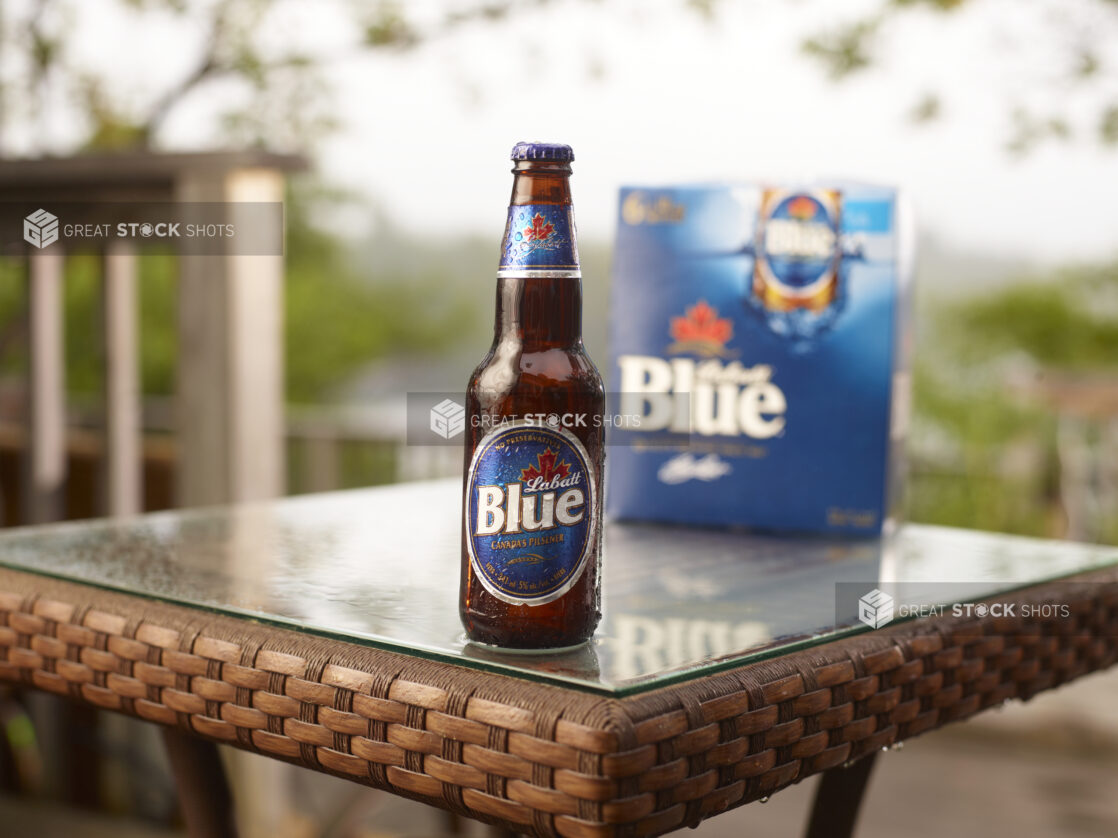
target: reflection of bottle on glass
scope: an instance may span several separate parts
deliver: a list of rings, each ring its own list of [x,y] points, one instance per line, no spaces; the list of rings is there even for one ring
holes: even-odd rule
[[[516,650],[511,654],[505,650],[473,643],[464,644],[463,657],[554,675],[569,679],[575,679],[592,683],[600,683],[600,661],[595,642],[581,644],[566,650],[541,650],[537,655],[531,650]]]
[[[466,461],[460,614],[470,640],[497,646],[526,649],[557,649],[581,644],[591,636],[600,618],[600,548],[604,394],[600,376],[583,347],[581,331],[581,284],[569,181],[573,151],[564,144],[520,143],[512,151],[514,180],[497,281],[496,316],[494,344],[469,381],[466,398]]]

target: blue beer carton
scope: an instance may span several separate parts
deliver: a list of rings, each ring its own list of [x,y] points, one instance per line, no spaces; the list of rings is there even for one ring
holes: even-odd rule
[[[909,292],[914,253],[910,212],[897,189],[849,183],[805,186],[709,185],[621,189],[611,300],[610,411],[618,420],[611,429],[607,476],[607,512],[617,518],[821,533],[878,534],[895,517],[900,488],[909,394]]]

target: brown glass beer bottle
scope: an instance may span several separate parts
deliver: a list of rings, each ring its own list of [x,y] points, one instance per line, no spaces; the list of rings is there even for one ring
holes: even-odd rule
[[[600,375],[584,349],[581,332],[581,281],[569,181],[574,154],[568,145],[521,142],[512,149],[514,181],[497,278],[495,335],[491,349],[470,378],[466,396],[466,433],[460,614],[470,640],[505,648],[554,649],[579,645],[592,635],[600,618],[600,573],[604,392]]]

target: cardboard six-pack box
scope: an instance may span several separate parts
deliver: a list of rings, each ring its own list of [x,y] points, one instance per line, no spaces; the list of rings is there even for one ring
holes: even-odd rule
[[[909,292],[913,255],[910,212],[896,189],[845,183],[806,186],[714,185],[621,189],[610,315],[610,411],[623,419],[611,430],[607,472],[607,513],[617,518],[788,531],[876,534],[894,517],[900,488],[908,398]]]

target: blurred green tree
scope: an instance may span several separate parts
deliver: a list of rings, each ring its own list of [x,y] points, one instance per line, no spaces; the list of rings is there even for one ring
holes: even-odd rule
[[[474,24],[494,23],[556,5],[583,6],[592,14],[602,0],[473,0],[424,3],[378,0],[352,5],[352,35],[345,46],[317,51],[291,35],[279,37],[286,0],[115,0],[115,7],[156,23],[169,17],[204,32],[181,75],[160,89],[123,90],[109,82],[105,69],[81,63],[74,47],[77,0],[35,0],[19,7],[0,7],[0,39],[6,52],[5,75],[0,84],[0,154],[9,148],[15,128],[27,127],[42,140],[48,134],[48,108],[66,107],[87,128],[76,146],[93,149],[158,147],[168,119],[202,89],[220,82],[230,88],[232,105],[219,116],[220,136],[236,145],[266,145],[273,149],[303,149],[338,126],[325,67],[367,52],[400,53],[455,34]],[[1021,154],[1045,141],[1091,134],[1106,146],[1118,145],[1118,99],[1114,85],[1118,70],[1111,45],[1118,36],[1118,4],[1114,0],[1044,1],[1030,7],[1035,26],[1024,45],[989,0],[875,0],[851,10],[828,7],[827,23],[801,40],[802,53],[837,81],[873,71],[883,72],[908,38],[944,38],[943,22],[967,19],[989,37],[989,65],[1011,68],[1012,53],[1043,48],[1051,54],[1051,70],[1006,93],[1007,149]],[[949,115],[951,95],[932,72],[928,89],[914,92],[909,118],[926,124]],[[725,0],[675,0],[677,7],[716,23]],[[974,84],[992,84],[993,73],[976,73]],[[649,12],[638,6],[634,19]]]
[[[843,22],[832,22],[803,41],[802,52],[820,65],[832,80],[839,81],[882,67],[886,43],[895,55],[904,53],[899,47],[918,30],[925,38],[939,22],[971,16],[987,29],[991,66],[1006,59],[1015,50],[1050,49],[1052,67],[1023,89],[1016,89],[1006,98],[1009,130],[1005,145],[1009,152],[1022,155],[1045,141],[1070,139],[1078,135],[1092,136],[1105,147],[1118,146],[1118,68],[1113,47],[1118,34],[1118,2],[1102,0],[1072,3],[1057,1],[1032,4],[1030,10],[1043,24],[1037,31],[1043,39],[1041,44],[1008,32],[1010,22],[1003,13],[978,17],[993,5],[987,0],[877,0],[868,12],[863,5]],[[914,123],[927,123],[945,116],[950,92],[935,89],[918,92],[908,114]],[[978,72],[974,84],[991,84],[992,74]],[[952,58],[944,51],[945,62]]]
[[[285,0],[115,0],[116,8],[157,24],[169,17],[205,32],[188,67],[174,80],[159,89],[123,90],[110,82],[105,69],[82,63],[75,48],[75,0],[36,0],[19,9],[0,7],[0,40],[5,48],[7,73],[0,83],[0,128],[0,154],[6,151],[16,128],[27,128],[43,142],[48,134],[47,107],[69,107],[71,116],[86,127],[74,150],[118,150],[159,147],[168,118],[202,88],[222,81],[235,89],[234,104],[219,116],[219,137],[236,146],[265,146],[273,150],[304,150],[337,127],[323,66],[369,51],[406,51],[456,32],[474,22],[494,22],[552,4],[555,0],[482,0],[472,3],[444,2],[433,7],[387,0],[352,5],[353,37],[347,47],[323,53],[304,48],[299,38],[275,38],[271,26],[285,9]]]
[[[912,436],[912,471],[906,502],[909,519],[1035,535],[1063,535],[1065,512],[1061,491],[1060,422],[1071,419],[1073,428],[1118,423],[1118,416],[1101,414],[1082,422],[1074,407],[1044,396],[1044,383],[1050,380],[1084,382],[1087,389],[1113,389],[1118,376],[1118,264],[1067,269],[1045,278],[1026,278],[991,294],[930,304],[922,314],[914,378],[914,424]],[[1118,544],[1118,512],[1115,508],[1091,537]],[[1104,446],[1105,434],[1086,434],[1076,444]],[[1100,446],[1095,456],[1107,456]]]
[[[116,6],[139,16],[169,16],[194,23],[201,19],[206,35],[192,65],[179,79],[144,99],[114,88],[103,74],[80,64],[74,53],[74,17],[69,2],[38,0],[21,11],[0,7],[0,42],[11,57],[6,66],[15,69],[0,80],[0,153],[20,126],[45,137],[45,102],[69,102],[85,134],[73,146],[77,153],[156,149],[167,119],[200,88],[219,81],[233,81],[246,94],[220,117],[220,136],[233,147],[266,146],[271,149],[304,150],[323,140],[336,126],[321,68],[330,57],[310,55],[293,46],[269,51],[262,34],[281,0],[236,0],[214,3],[185,0],[118,0]],[[288,193],[285,291],[286,391],[290,401],[316,401],[362,364],[388,352],[443,351],[477,319],[478,303],[446,285],[437,269],[422,276],[389,276],[359,266],[347,244],[311,222],[313,206],[356,199],[307,179],[293,184]],[[147,395],[168,395],[174,391],[176,264],[173,255],[145,252],[140,261],[142,387]],[[79,398],[100,392],[98,254],[75,252],[66,262],[67,387]],[[449,8],[439,18],[420,27],[399,3],[379,2],[355,8],[355,50],[402,50],[440,36],[474,20],[496,20],[516,10],[546,4],[546,0],[525,3],[487,3]],[[0,272],[0,370],[21,371],[26,361],[20,348],[24,325],[23,265],[5,259]]]

